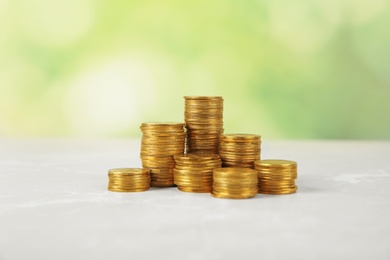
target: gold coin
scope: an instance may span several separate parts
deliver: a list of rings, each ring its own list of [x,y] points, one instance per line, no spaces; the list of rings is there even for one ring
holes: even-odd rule
[[[259,166],[266,167],[296,167],[297,165],[298,164],[294,161],[289,160],[273,159],[269,159],[265,160],[261,160],[255,163]]]
[[[262,181],[272,180],[280,182],[282,181],[291,180],[295,181],[297,179],[297,175],[296,173],[280,175],[264,175],[261,171],[258,175],[259,179],[264,180]]]
[[[147,188],[129,189],[125,189],[118,187],[108,187],[108,190],[114,192],[141,192],[149,190],[149,187]]]
[[[188,175],[184,174],[174,173],[174,180],[187,181],[191,183],[202,182],[202,183],[207,182],[208,184],[211,180],[212,182],[212,175],[206,176]]]
[[[250,198],[254,196],[258,193],[258,180],[257,171],[252,169],[244,168],[218,168],[213,170],[213,185],[212,196],[219,198]]]
[[[225,134],[223,137],[223,138],[235,140],[241,140],[256,139],[260,139],[261,137],[260,135],[254,134],[246,134],[239,133],[235,134]]]
[[[230,167],[249,168],[254,169],[254,162],[260,159],[261,147],[260,149],[261,141],[261,136],[256,134],[225,134],[221,136],[220,150],[219,152],[224,167]]]
[[[185,99],[194,100],[204,100],[204,99],[208,100],[212,99],[223,100],[222,96],[184,96]]]
[[[189,186],[178,186],[178,189],[181,191],[185,192],[202,193],[210,193],[212,189],[212,187],[210,186],[195,187]]]
[[[220,153],[220,155],[223,161],[230,159],[234,161],[239,161],[247,159],[252,161],[253,164],[255,160],[259,160],[254,158],[260,158],[260,154],[234,154]]]
[[[256,196],[257,192],[256,193],[252,192],[248,193],[234,194],[226,193],[216,192],[212,191],[211,194],[213,197],[218,198],[235,199],[245,199],[252,198]]]
[[[155,146],[159,147],[164,146],[171,146],[175,147],[178,146],[182,146],[184,143],[184,139],[185,141],[184,134],[183,137],[177,139],[173,139],[169,137],[160,137],[153,139],[150,138],[141,140],[141,146]]]
[[[275,190],[271,190],[263,189],[259,188],[259,193],[265,194],[276,195],[291,194],[296,193],[297,189],[298,191],[298,186],[295,186],[295,187],[287,189]]]
[[[187,135],[186,142],[186,153],[213,153],[218,154],[219,152],[220,137],[223,132],[223,98],[219,96],[185,96],[185,107],[184,118]]]
[[[260,145],[257,145],[257,147],[253,147],[249,146],[245,147],[238,147],[234,146],[228,147],[222,143],[220,145],[221,152],[226,154],[239,155],[242,153],[244,153],[244,155],[249,154],[260,154],[261,150]]]
[[[288,160],[272,159],[274,160],[261,160],[255,161],[254,165],[256,170],[258,170],[259,188],[259,193],[270,194],[288,194],[295,193],[298,187],[294,184],[297,177],[297,162]]]
[[[132,175],[130,176],[137,175],[148,175],[149,171],[147,169],[137,168],[115,168],[113,169],[109,169],[108,174],[111,175],[117,175],[121,176],[126,175]]]
[[[174,157],[176,164],[174,170],[174,181],[177,186],[179,190],[189,192],[210,192],[212,184],[212,177],[213,169],[221,166],[221,162],[220,158],[218,154],[212,154],[208,153],[200,154],[186,153],[188,154],[175,155]],[[200,189],[199,187],[204,187]]]
[[[210,181],[197,181],[195,182],[191,180],[188,180],[174,179],[174,182],[178,187],[185,186],[189,187],[198,186],[212,187],[212,183],[211,185]]]
[[[184,123],[180,122],[146,122],[141,124],[141,127],[144,128],[179,128],[184,126]]]
[[[218,168],[213,171],[216,176],[238,176],[236,175],[243,176],[251,176],[256,175],[257,177],[257,171],[251,169],[241,168]]]
[[[164,164],[165,163],[174,163],[173,154],[169,155],[165,154],[154,154],[142,155],[141,153],[141,160],[146,162],[150,161],[149,162],[161,163],[163,165],[161,165],[163,168]],[[149,157],[154,157],[154,159],[152,159]],[[146,158],[147,156],[148,158]]]
[[[173,187],[176,185],[172,182],[174,181],[166,182],[152,181],[151,183],[151,187]]]
[[[108,170],[108,175],[109,179],[108,190],[112,191],[123,192],[134,192],[145,191],[149,189],[150,185],[150,172],[148,169],[136,168],[116,168]]]
[[[192,169],[196,170],[203,169],[209,169],[220,168],[221,166],[221,162],[219,161],[214,161],[216,162],[211,161],[207,162],[188,162],[188,163],[180,161],[176,161],[175,167],[176,165],[178,169],[182,168],[183,169]]]
[[[221,165],[224,167],[228,167],[243,168],[247,168],[252,169],[254,168],[252,164],[245,164],[233,163],[231,164],[225,164]]]
[[[175,165],[174,169],[178,172],[185,173],[197,173],[201,174],[203,173],[207,173],[211,172],[212,174],[213,169],[218,168],[217,166],[215,167],[196,167],[198,168],[182,166]]]
[[[221,159],[220,158],[218,154],[196,154],[186,153],[188,154],[176,155],[174,156],[175,160],[195,161],[215,160]]]

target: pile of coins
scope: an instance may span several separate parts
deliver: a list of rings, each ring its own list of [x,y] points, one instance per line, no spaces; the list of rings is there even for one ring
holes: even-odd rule
[[[177,186],[179,190],[187,192],[191,192],[208,193],[212,190],[213,169],[221,167],[221,160],[218,154],[184,154],[182,155],[175,155],[174,158],[176,164],[174,170],[174,182]]]
[[[145,169],[135,168],[118,168],[114,169],[110,169],[108,172],[109,182],[108,186],[108,190],[118,192],[139,192],[149,190],[150,184],[150,175],[149,170]]]
[[[297,164],[295,161],[285,160],[260,160],[255,162],[255,168],[258,172],[258,177],[259,193],[268,194],[288,194],[295,193],[298,187],[296,186],[295,181],[297,178]]]
[[[213,170],[213,189],[211,195],[217,198],[224,198],[241,199],[254,197],[258,192],[258,174],[256,170],[247,168],[232,168],[229,167],[225,168],[218,168]]]
[[[224,198],[241,199],[254,197],[257,193],[270,194],[288,194],[295,193],[298,188],[295,183],[297,176],[297,162],[285,160],[260,160],[261,148],[261,136],[254,134],[223,134],[223,111],[224,101],[221,96],[185,96],[184,123],[143,123],[140,127],[142,134],[141,148],[140,155],[143,169],[135,168],[123,168],[111,169],[108,174],[109,180],[108,190],[126,192],[145,191],[152,187],[171,187],[176,185],[179,190],[187,192],[209,193],[216,198]]]
[[[219,96],[185,96],[185,111],[184,115],[187,132],[186,152],[191,153],[199,152],[203,153],[210,153],[219,154],[219,149],[220,137],[223,133],[223,98]]]
[[[165,187],[174,186],[173,170],[175,163],[173,156],[184,153],[185,143],[185,131],[183,123],[143,123],[140,128],[143,134],[141,144],[141,152],[140,154],[143,168],[149,169],[151,176],[151,186],[156,187]]]
[[[220,146],[220,154],[222,161],[224,167],[252,168],[254,168],[254,161],[260,160],[260,156],[261,148],[260,149],[261,141],[261,136],[253,134],[226,134],[222,136]]]

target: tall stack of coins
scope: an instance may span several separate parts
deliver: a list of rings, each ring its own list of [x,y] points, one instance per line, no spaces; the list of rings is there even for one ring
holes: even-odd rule
[[[142,164],[144,168],[150,169],[151,179],[151,186],[156,187],[165,187],[174,186],[173,171],[175,164],[173,156],[184,153],[185,141],[185,131],[183,123],[143,123],[140,128],[143,134],[141,144],[141,156]]]
[[[259,180],[258,184],[259,186],[259,193],[268,194],[288,194],[295,193],[298,187],[296,186],[295,181],[297,178],[297,164],[295,161],[285,160],[260,160],[255,162],[255,168],[258,172],[258,176]]]
[[[221,137],[220,150],[220,155],[223,163],[223,167],[254,168],[254,161],[260,160],[260,156],[261,148],[260,149],[261,141],[261,136],[254,134],[226,134]]]
[[[258,180],[257,171],[252,169],[246,168],[218,168],[213,170],[213,185],[212,196],[219,198],[224,198],[241,199],[254,197],[258,192]]]
[[[219,154],[219,149],[220,137],[223,132],[223,98],[219,96],[185,96],[185,113],[184,113],[187,132],[187,140],[186,145],[187,153],[193,153],[197,152],[204,153],[210,153]]]
[[[177,186],[179,190],[187,192],[200,192],[207,193],[211,192],[212,188],[212,179],[213,169],[221,167],[221,160],[218,154],[186,154],[184,155],[174,155],[175,162],[174,175],[174,182]]]
[[[110,169],[108,172],[109,182],[108,186],[108,190],[112,191],[121,192],[139,192],[148,190],[150,186],[150,173],[148,169],[132,168],[118,168],[114,169]]]

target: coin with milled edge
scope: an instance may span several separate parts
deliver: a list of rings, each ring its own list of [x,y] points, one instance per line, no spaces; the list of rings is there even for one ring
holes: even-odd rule
[[[175,155],[174,157],[176,164],[174,170],[174,181],[180,191],[191,192],[201,192],[206,193],[211,192],[212,188],[212,179],[213,169],[221,167],[221,162],[220,158],[218,154],[212,154],[208,153],[200,154],[190,154]]]
[[[221,157],[222,161],[224,167],[235,167],[254,168],[254,162],[260,159],[261,149],[261,136],[256,134],[225,134],[221,136],[221,140],[219,153]]]
[[[297,162],[289,160],[274,159],[272,160],[264,160],[254,161],[255,168],[258,172],[258,179],[259,193],[268,194],[291,194],[296,192],[298,188],[295,183],[295,181],[297,178]]]
[[[184,125],[184,123],[178,122],[149,122],[145,123],[142,123],[140,127],[142,134],[140,154],[143,167],[150,169],[151,179],[151,186],[156,187],[161,187],[174,186],[173,175],[173,169],[175,164],[173,156],[179,154],[183,154],[185,150],[185,139],[186,135]]]
[[[223,132],[223,98],[220,96],[184,96],[185,102],[185,113],[184,111],[185,124],[187,134],[186,145],[186,151],[189,153],[202,152],[219,154],[219,149],[220,137]]]
[[[148,190],[150,186],[150,172],[148,169],[134,168],[115,168],[108,171],[109,184],[108,185],[108,190],[118,192],[139,192]]]
[[[232,168],[226,167],[224,168],[218,168],[213,170],[213,189],[211,193],[213,197],[219,198],[242,199],[254,197],[258,192],[258,182],[257,171],[252,169],[246,168]]]

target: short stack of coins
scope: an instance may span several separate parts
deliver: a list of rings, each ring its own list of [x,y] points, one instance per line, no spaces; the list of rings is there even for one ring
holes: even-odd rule
[[[151,179],[151,186],[156,187],[167,187],[174,186],[173,169],[175,165],[173,155],[184,154],[185,140],[185,131],[183,123],[143,123],[140,128],[143,134],[141,144],[141,154],[142,166],[145,168],[150,169]]]
[[[204,153],[210,153],[219,154],[219,149],[220,137],[223,133],[223,98],[219,96],[185,96],[185,114],[184,112],[187,135],[186,147],[187,153],[193,153],[197,152]]]
[[[254,163],[255,168],[258,172],[258,176],[259,180],[258,184],[259,186],[259,193],[266,194],[291,194],[296,192],[298,187],[296,186],[295,181],[297,178],[297,164],[295,161],[285,160],[259,160]]]
[[[254,168],[254,162],[260,159],[261,147],[261,136],[254,134],[226,134],[221,137],[220,150],[220,154],[224,168],[225,167]]]
[[[258,192],[258,174],[256,170],[247,168],[232,168],[229,167],[225,168],[218,168],[213,170],[213,189],[211,195],[217,198],[223,198],[242,199],[254,197]]]
[[[179,190],[187,192],[209,193],[212,189],[213,169],[220,168],[222,164],[219,155],[215,154],[185,154],[181,155],[174,155],[175,162],[174,175],[174,182],[177,186]]]
[[[139,192],[149,190],[150,184],[150,172],[148,169],[134,168],[115,168],[108,171],[109,182],[108,186],[108,190],[118,192]]]

